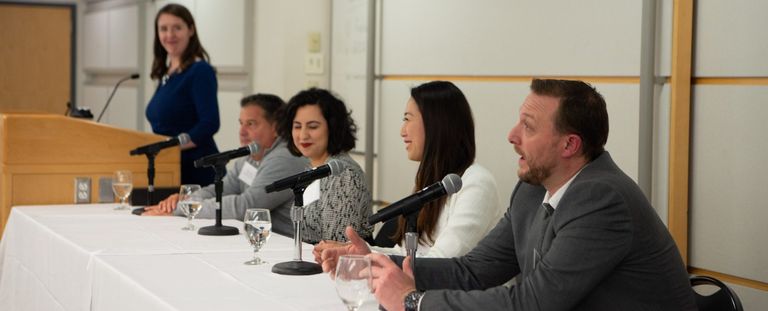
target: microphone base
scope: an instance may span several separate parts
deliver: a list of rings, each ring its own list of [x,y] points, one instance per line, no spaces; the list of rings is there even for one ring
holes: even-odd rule
[[[289,261],[276,264],[272,267],[272,272],[277,274],[288,275],[312,275],[322,273],[322,267],[318,264],[310,262],[302,261]]]
[[[238,235],[239,231],[237,228],[229,226],[219,226],[213,225],[215,226],[208,226],[200,228],[198,232],[199,235],[220,236],[225,236]]]

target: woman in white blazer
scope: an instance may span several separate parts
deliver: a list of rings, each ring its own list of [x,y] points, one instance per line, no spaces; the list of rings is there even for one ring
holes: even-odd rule
[[[475,148],[474,123],[470,106],[463,93],[453,83],[445,81],[432,81],[413,88],[405,109],[401,133],[409,159],[420,162],[413,188],[415,192],[443,179],[448,174],[453,173],[462,176],[462,187],[460,191],[452,195],[425,204],[418,213],[417,230],[419,236],[418,257],[452,257],[464,255],[497,224],[505,209],[499,204],[496,183],[490,172],[475,162]],[[372,251],[390,254],[405,254],[403,239],[405,234],[405,219],[401,216],[394,234],[390,238],[399,243],[391,248],[371,246]],[[330,242],[322,242],[315,247],[314,253],[317,261],[322,262],[320,255],[324,249],[339,247],[345,244]]]

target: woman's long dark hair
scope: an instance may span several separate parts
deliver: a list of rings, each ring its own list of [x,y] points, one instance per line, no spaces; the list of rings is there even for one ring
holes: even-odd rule
[[[190,30],[194,31],[193,35],[190,37],[188,45],[182,55],[179,70],[183,70],[187,68],[199,58],[209,62],[209,56],[205,49],[201,45],[193,16],[187,8],[178,4],[168,4],[159,10],[156,16],[154,25],[155,31],[154,48],[153,46],[154,59],[151,72],[151,79],[159,79],[168,72],[168,68],[167,59],[168,53],[162,45],[160,41],[157,24],[161,14],[169,14],[182,19]]]
[[[445,81],[432,81],[411,89],[411,95],[421,113],[424,125],[425,139],[423,154],[415,180],[414,192],[442,180],[447,174],[454,173],[462,176],[467,168],[473,164],[475,157],[475,146],[474,123],[470,106],[465,96],[453,83]],[[434,231],[447,198],[444,197],[438,200],[425,204],[418,214],[417,229],[420,241],[424,243],[431,244],[435,242]],[[401,216],[399,220],[398,229],[392,238],[400,244],[405,234],[405,219]]]

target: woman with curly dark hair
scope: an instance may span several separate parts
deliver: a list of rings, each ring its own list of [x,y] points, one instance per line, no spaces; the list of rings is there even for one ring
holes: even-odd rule
[[[352,226],[359,235],[365,238],[370,237],[372,229],[367,223],[367,219],[371,214],[371,194],[365,182],[364,174],[361,168],[347,153],[355,147],[356,126],[344,102],[325,89],[312,88],[300,92],[290,99],[280,122],[279,131],[284,140],[288,142],[288,148],[294,155],[307,157],[312,167],[317,167],[325,164],[332,160],[338,161],[344,166],[341,173],[321,179],[308,187],[305,193],[302,241],[316,243],[322,240],[347,241],[343,231],[347,225]],[[311,196],[313,185],[319,188],[319,196]]]

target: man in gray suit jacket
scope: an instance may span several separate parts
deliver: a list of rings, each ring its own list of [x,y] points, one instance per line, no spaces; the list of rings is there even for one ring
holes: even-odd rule
[[[580,81],[546,80],[534,79],[531,86],[532,93],[527,97],[520,110],[520,119],[510,132],[508,138],[520,156],[518,174],[520,180],[513,193],[508,211],[493,230],[466,256],[448,259],[419,258],[413,270],[408,259],[371,254],[374,295],[387,310],[682,310],[696,310],[694,298],[681,257],[668,231],[634,181],[618,168],[604,148],[608,134],[608,116],[603,98],[594,88]],[[349,238],[353,242],[346,249],[323,252],[323,268],[331,271],[337,252],[356,253],[361,246],[358,238]],[[502,285],[514,277],[512,287]]]
[[[278,112],[286,105],[280,97],[270,94],[254,94],[241,99],[239,140],[242,147],[256,141],[261,151],[255,154],[238,159],[229,167],[223,180],[222,215],[223,219],[232,219],[243,220],[247,208],[263,208],[271,210],[272,230],[282,235],[293,236],[293,224],[290,213],[294,197],[290,189],[266,194],[265,186],[281,178],[302,172],[310,167],[306,158],[293,156],[288,150],[286,142],[278,137],[276,128]],[[202,200],[203,206],[197,218],[214,218],[217,206],[214,185],[212,184],[192,194]],[[175,193],[155,206],[147,207],[144,215],[152,216],[161,215],[172,215],[182,216],[183,212],[176,208],[179,196]]]

